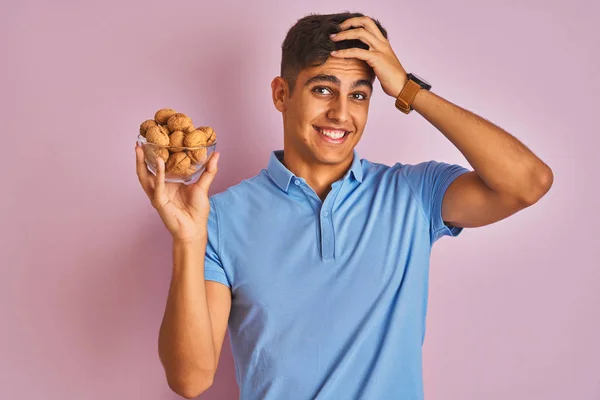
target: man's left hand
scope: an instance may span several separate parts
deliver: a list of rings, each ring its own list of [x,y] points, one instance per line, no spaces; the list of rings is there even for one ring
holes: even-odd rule
[[[374,71],[385,93],[395,98],[399,95],[407,80],[407,73],[394,52],[388,40],[384,37],[375,23],[370,17],[357,17],[355,18],[349,18],[339,25],[341,31],[330,38],[336,42],[344,40],[348,40],[357,39],[369,46],[369,50],[355,48],[339,50],[331,54],[333,57],[344,58],[356,58],[365,61]]]

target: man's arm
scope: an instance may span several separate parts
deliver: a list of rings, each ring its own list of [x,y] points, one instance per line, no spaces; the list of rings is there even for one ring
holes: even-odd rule
[[[217,367],[226,331],[231,305],[231,293],[228,287],[219,283],[204,280],[204,263],[207,239],[190,242],[173,241],[173,256],[174,262],[172,278],[166,307],[159,335],[159,355],[164,368],[169,386],[176,393],[186,398],[195,398],[211,386]]]
[[[478,116],[457,106],[427,90],[420,90],[414,100],[412,108],[433,125],[453,143],[469,162],[474,170],[459,177],[450,185],[444,197],[442,207],[442,217],[447,224],[460,227],[476,227],[490,224],[505,218],[535,203],[548,192],[553,182],[553,174],[550,168],[517,139],[498,127]]]
[[[473,227],[493,223],[537,202],[551,187],[553,180],[552,170],[516,139],[496,126],[426,90],[420,90],[413,101],[413,108],[447,137],[462,153],[476,171],[461,175],[450,186],[446,192],[442,206],[443,220],[458,227]],[[365,61],[374,71],[386,94],[395,98],[399,95],[407,80],[407,74],[387,39],[370,17],[356,17],[347,19],[339,25],[339,32],[331,37],[334,42],[346,40],[359,40],[368,45],[369,49],[350,48],[335,51],[330,54],[338,58],[355,58]]]

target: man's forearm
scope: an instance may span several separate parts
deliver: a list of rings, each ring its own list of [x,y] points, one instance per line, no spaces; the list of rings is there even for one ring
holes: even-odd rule
[[[166,308],[159,335],[159,355],[164,367],[170,387],[178,393],[187,391],[196,392],[205,390],[211,384],[216,365],[214,344],[211,321],[207,302],[204,275],[204,259],[206,248],[206,239],[200,239],[194,242],[185,242],[173,241],[173,273]]]
[[[474,114],[457,106],[429,91],[420,90],[413,103],[413,109],[433,125],[452,142],[465,157],[476,172],[489,188],[497,192],[515,197],[527,202],[535,202],[545,194],[552,182],[553,177],[551,169],[517,139],[497,126]]]

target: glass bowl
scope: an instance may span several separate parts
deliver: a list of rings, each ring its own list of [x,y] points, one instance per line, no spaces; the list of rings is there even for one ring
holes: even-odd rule
[[[145,137],[138,135],[137,141],[142,148],[144,153],[146,165],[148,170],[156,176],[157,170],[157,157],[162,157],[165,162],[165,182],[191,184],[197,181],[204,170],[207,161],[216,148],[217,142],[211,144],[206,146],[190,147],[177,147],[160,145],[148,142]]]

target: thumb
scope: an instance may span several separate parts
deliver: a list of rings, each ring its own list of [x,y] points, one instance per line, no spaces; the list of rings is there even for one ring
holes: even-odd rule
[[[218,169],[218,161],[220,157],[220,152],[214,152],[210,157],[207,162],[206,167],[195,185],[199,186],[208,196],[209,189],[217,173]]]

